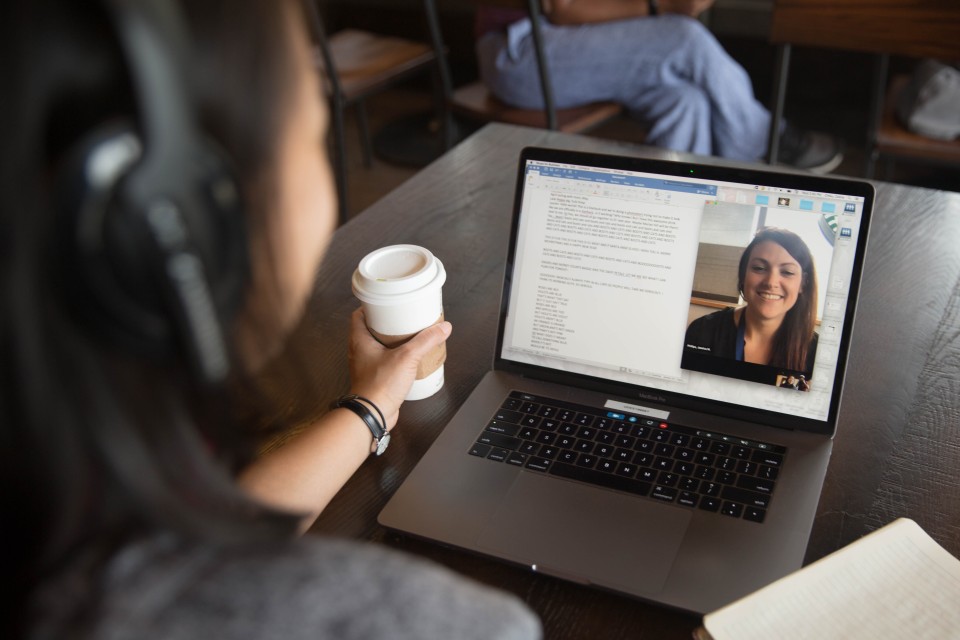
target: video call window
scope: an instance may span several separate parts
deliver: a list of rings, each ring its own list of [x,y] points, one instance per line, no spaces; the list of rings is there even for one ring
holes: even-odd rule
[[[830,271],[836,234],[831,215],[813,211],[811,206],[788,210],[790,198],[780,196],[774,207],[718,200],[707,204],[703,215],[681,368],[761,383],[798,391],[809,391],[813,383],[813,370],[826,291],[822,276]]]

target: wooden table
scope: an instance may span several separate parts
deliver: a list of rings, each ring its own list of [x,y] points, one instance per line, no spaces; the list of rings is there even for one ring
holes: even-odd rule
[[[379,528],[375,517],[492,363],[500,291],[511,213],[517,157],[522,146],[534,145],[663,158],[690,158],[661,150],[525,128],[489,125],[337,231],[319,276],[317,293],[294,343],[308,363],[303,379],[314,399],[312,411],[347,389],[345,346],[349,314],[358,305],[350,292],[349,277],[362,255],[388,243],[415,243],[429,248],[443,261],[449,276],[443,292],[446,314],[453,324],[444,388],[432,398],[405,404],[389,452],[382,458],[369,460],[327,509],[310,532],[376,541],[434,560],[475,579],[516,593],[541,616],[547,638],[688,638],[698,619],[616,595],[575,585],[459,551],[398,536]],[[806,557],[811,562],[901,515],[913,518],[955,556],[960,552],[960,195],[877,182],[877,199],[836,442]]]

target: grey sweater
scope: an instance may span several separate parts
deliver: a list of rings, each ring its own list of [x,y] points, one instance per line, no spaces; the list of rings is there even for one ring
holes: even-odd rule
[[[422,640],[431,638],[520,640],[540,638],[541,630],[537,619],[517,598],[471,582],[445,569],[373,544],[309,537],[290,543],[239,551],[184,544],[171,537],[160,537],[126,548],[113,559],[107,569],[93,637],[104,640],[135,638],[164,639],[292,639],[309,638],[367,639],[380,638]],[[39,637],[52,630],[37,629]]]

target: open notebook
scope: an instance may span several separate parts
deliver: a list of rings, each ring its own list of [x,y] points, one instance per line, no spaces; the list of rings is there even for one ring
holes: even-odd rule
[[[841,638],[849,640],[940,639],[960,636],[960,561],[940,546],[913,520],[901,518],[820,560],[704,618],[704,626],[693,636],[701,640],[766,640],[773,637],[787,640]]]

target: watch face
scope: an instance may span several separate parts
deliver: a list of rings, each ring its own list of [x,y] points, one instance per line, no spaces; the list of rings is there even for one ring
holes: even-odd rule
[[[377,443],[376,455],[381,455],[387,448],[389,444],[391,437],[389,433],[386,433]]]

